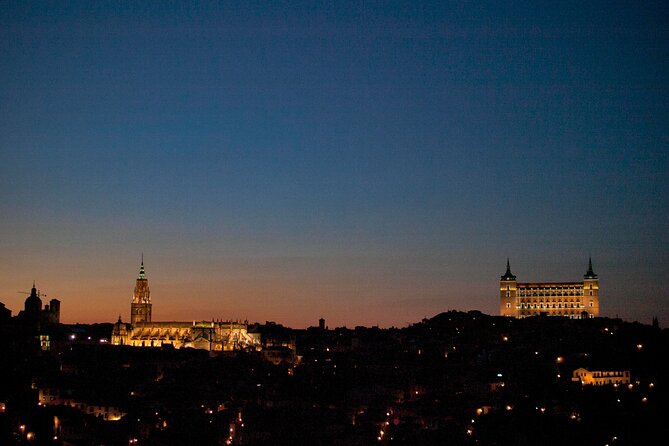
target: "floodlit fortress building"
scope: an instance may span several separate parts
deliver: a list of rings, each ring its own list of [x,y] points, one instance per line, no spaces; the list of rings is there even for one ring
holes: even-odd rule
[[[586,273],[582,282],[559,282],[519,283],[511,272],[509,262],[507,258],[507,270],[500,280],[500,315],[520,318],[539,315],[568,317],[574,319],[596,318],[599,314],[599,278],[593,271],[591,259]]]
[[[140,347],[157,347],[170,345],[176,348],[194,348],[212,351],[224,351],[248,349],[260,349],[260,335],[256,333],[248,333],[246,323],[229,321],[175,322],[153,322],[151,317],[152,307],[148,282],[142,260],[132,299],[130,324],[122,322],[120,316],[118,321],[113,328],[111,340],[113,345],[126,345]]]

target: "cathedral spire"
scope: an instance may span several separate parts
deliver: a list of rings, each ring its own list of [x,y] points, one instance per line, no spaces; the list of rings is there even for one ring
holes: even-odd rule
[[[143,260],[143,254],[142,252],[141,258],[141,262],[139,274],[138,279],[145,280],[146,280],[145,270]]]
[[[139,274],[136,280],[135,289],[133,295],[133,303],[150,303],[150,292],[148,282],[145,271],[143,260],[143,254],[140,266]]]

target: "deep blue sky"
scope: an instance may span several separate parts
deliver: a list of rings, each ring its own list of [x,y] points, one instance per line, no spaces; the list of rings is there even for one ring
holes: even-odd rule
[[[669,5],[665,2],[390,2],[200,2],[9,2],[0,7],[0,300],[16,312],[34,278],[45,293],[63,300],[63,318],[68,322],[112,320],[126,314],[141,251],[145,253],[156,319],[246,318],[304,327],[325,316],[329,325],[402,325],[450,309],[498,311],[497,285],[508,255],[519,281],[580,280],[590,254],[601,280],[603,314],[648,322],[654,314],[669,325],[668,291]]]

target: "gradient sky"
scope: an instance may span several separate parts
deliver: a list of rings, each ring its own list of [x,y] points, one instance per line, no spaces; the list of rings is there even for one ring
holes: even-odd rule
[[[402,326],[450,309],[498,312],[498,282],[508,255],[519,281],[582,280],[589,254],[601,279],[601,314],[649,323],[656,314],[663,326],[669,325],[669,2],[654,2],[472,2],[220,2],[115,1],[55,2],[5,1],[0,6],[0,300],[17,314],[34,279],[43,293],[61,300],[64,323],[126,320],[142,251],[152,292],[154,320],[241,319],[305,327],[324,317],[330,327],[363,325]]]

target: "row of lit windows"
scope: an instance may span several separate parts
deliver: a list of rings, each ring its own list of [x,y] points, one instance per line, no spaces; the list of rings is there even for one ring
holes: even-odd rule
[[[528,291],[519,291],[519,296],[554,296],[580,296],[584,294],[581,290],[574,292],[553,292],[543,291],[535,292],[537,291],[532,292]]]
[[[592,377],[594,378],[607,377],[628,376],[630,372],[628,371],[595,371],[597,372],[592,372]]]
[[[522,304],[516,305],[516,309],[527,309],[544,308],[548,309],[553,308],[553,309],[558,308],[585,308],[585,306],[579,303],[574,304],[574,303],[569,304],[565,303],[563,307],[562,303],[555,304],[545,303],[520,303]],[[511,308],[511,302],[506,302],[506,308]],[[593,307],[595,302],[591,301],[589,303],[589,307]]]
[[[522,303],[526,303],[530,302],[537,303],[537,300],[541,303],[545,302],[562,303],[563,299],[560,298],[556,300],[555,298],[551,299],[545,299],[547,300],[532,298],[533,299],[527,298],[520,298],[520,302]],[[578,297],[574,300],[573,298],[568,300],[564,298],[564,303],[570,302],[574,303],[572,302],[580,303],[580,298]]]
[[[580,314],[563,314],[557,313],[559,314],[555,314],[555,316],[561,316],[568,317],[571,319],[577,319],[594,318],[594,314],[588,314],[584,316]],[[536,314],[532,314],[522,315],[522,314],[517,317],[521,318],[530,317],[536,316]]]
[[[533,294],[521,292],[517,296],[524,297],[562,297],[563,294],[559,293],[557,295],[545,293],[531,293]],[[582,291],[581,293],[574,293],[564,294],[564,296],[565,297],[575,296],[578,297],[583,295]],[[506,294],[507,297],[511,297],[510,291],[507,291]],[[588,295],[592,296],[594,291],[590,290]]]
[[[591,385],[600,386],[610,384],[614,384],[621,383],[623,384],[629,381],[625,381],[616,379],[597,379],[599,380],[594,380]]]
[[[520,286],[512,288],[520,291],[518,292],[542,292],[550,294],[555,294],[556,292],[569,293],[575,292],[578,293],[582,293],[583,289],[586,288],[583,284],[578,286],[564,287],[528,287]],[[511,290],[511,285],[506,283],[506,290]],[[588,284],[588,289],[593,289],[593,283]],[[501,290],[505,289],[502,286]]]
[[[556,304],[546,304],[540,303],[542,304],[524,304],[518,305],[515,307],[521,309],[548,308],[585,308],[585,306],[581,304],[564,304],[564,307],[562,303]],[[593,306],[592,301],[590,304],[591,308]]]
[[[573,310],[563,310],[555,312],[548,312],[544,311],[544,313],[557,316],[579,315],[580,315],[582,311],[580,310],[575,309]],[[533,311],[521,311],[520,314],[531,315],[535,315],[541,312]]]
[[[540,302],[538,305],[536,302],[532,303],[521,303],[521,305],[517,305],[517,308],[585,308],[577,299],[577,304],[571,303],[566,303],[558,302],[557,304],[553,302],[553,304]],[[591,301],[589,303],[589,307],[593,307],[595,302]]]

